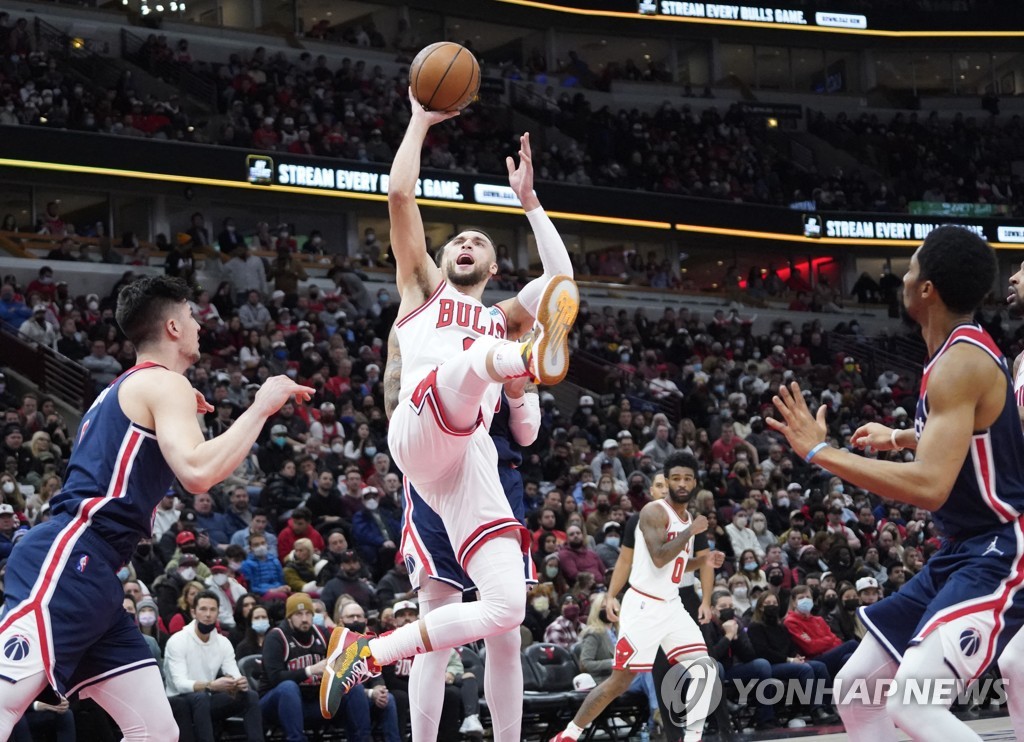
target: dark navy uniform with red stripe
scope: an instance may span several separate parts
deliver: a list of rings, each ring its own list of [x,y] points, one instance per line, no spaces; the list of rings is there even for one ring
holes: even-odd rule
[[[1024,439],[1007,362],[990,336],[976,324],[958,326],[924,369],[915,422],[918,438],[924,429],[929,415],[927,392],[929,374],[940,357],[953,345],[967,343],[989,356],[1007,378],[1006,402],[999,416],[988,429],[974,432],[970,449],[946,502],[932,515],[943,536],[943,543],[921,570],[894,595],[859,610],[864,624],[898,661],[905,650],[935,631],[941,634],[945,660],[965,682],[977,677],[1001,652],[1020,627],[1024,611],[1024,523]]]
[[[437,513],[428,506],[406,478],[403,520],[402,552],[414,588],[419,589],[427,578],[440,581],[462,590],[469,591],[475,587],[456,557],[443,521]],[[498,474],[506,497],[516,519],[525,524],[524,491],[522,477],[517,467],[523,462],[520,448],[513,438],[510,427],[510,407],[503,391],[500,405],[490,425],[489,432],[498,454]],[[527,582],[537,582],[532,560],[527,552],[524,556],[524,566]]]
[[[15,547],[9,561],[5,580],[6,601],[0,623],[0,678],[15,682],[42,670],[58,693],[69,694],[101,680],[144,666],[156,664],[137,626],[123,607],[123,588],[115,573],[132,555],[140,538],[150,536],[154,510],[175,478],[161,453],[154,432],[130,422],[119,404],[118,391],[123,380],[154,365],[144,364],[128,370],[101,393],[85,415],[77,433],[62,490],[51,499],[52,519],[31,529]]]

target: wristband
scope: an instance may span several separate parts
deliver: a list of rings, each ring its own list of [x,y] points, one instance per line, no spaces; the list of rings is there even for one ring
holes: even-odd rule
[[[814,457],[817,453],[829,445],[825,442],[820,442],[811,449],[805,457],[805,461],[809,463]]]
[[[903,447],[899,445],[896,439],[896,436],[899,431],[896,429],[892,429],[890,439],[894,451],[899,451],[903,450]]]

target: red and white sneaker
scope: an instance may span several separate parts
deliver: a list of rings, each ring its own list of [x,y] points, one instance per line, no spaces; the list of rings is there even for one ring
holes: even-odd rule
[[[522,359],[529,375],[535,383],[549,386],[557,384],[565,378],[569,367],[569,347],[568,338],[578,312],[580,299],[579,290],[572,278],[559,274],[550,280],[541,297],[532,336],[523,344]]]
[[[338,627],[333,630],[328,647],[327,670],[322,677],[320,691],[320,708],[323,718],[331,719],[337,711],[342,697],[357,685],[381,674],[380,666],[373,657],[369,647],[369,641],[367,637],[343,627]]]

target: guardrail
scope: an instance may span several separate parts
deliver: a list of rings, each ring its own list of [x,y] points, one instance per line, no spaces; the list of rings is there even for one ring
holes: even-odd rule
[[[7,325],[0,322],[0,355],[4,360],[4,365],[34,382],[41,392],[57,397],[72,408],[84,412],[95,397],[93,380],[87,369],[53,350],[29,340]]]

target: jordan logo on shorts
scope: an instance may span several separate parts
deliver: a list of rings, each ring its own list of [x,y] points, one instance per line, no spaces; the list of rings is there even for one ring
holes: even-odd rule
[[[986,556],[993,553],[999,556],[1005,556],[1004,552],[996,547],[998,540],[998,536],[996,536],[988,546],[984,552],[983,552],[982,556]]]

